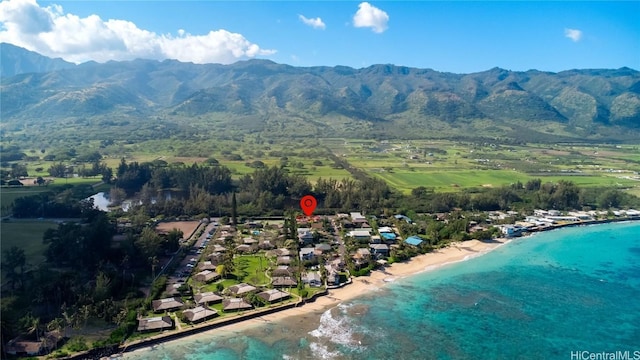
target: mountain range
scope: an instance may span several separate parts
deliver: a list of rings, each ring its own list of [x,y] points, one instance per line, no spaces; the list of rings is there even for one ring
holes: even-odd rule
[[[180,122],[204,124],[212,128],[245,129],[289,136],[368,137],[419,137],[452,136],[465,134],[539,139],[552,141],[574,139],[638,140],[640,132],[640,72],[630,68],[570,70],[556,73],[533,70],[522,72],[496,68],[472,74],[457,74],[392,65],[375,65],[359,69],[341,66],[329,67],[296,67],[265,60],[242,61],[229,65],[184,63],[173,60],[158,61],[148,60],[93,62],[76,65],[60,59],[52,59],[3,42],[0,46],[2,56],[1,111],[2,121],[9,124],[26,123],[52,123],[74,119]]]

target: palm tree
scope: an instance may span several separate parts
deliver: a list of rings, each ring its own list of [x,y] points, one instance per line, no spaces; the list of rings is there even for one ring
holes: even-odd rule
[[[40,319],[34,317],[30,315],[28,315],[28,326],[27,331],[30,335],[31,334],[35,333],[36,337],[36,341],[40,341]]]
[[[59,333],[62,328],[63,328],[64,324],[64,320],[61,318],[55,318],[47,324],[47,331],[57,333]],[[58,343],[57,339],[58,340],[57,334],[53,337],[54,341],[54,345],[53,343],[54,348],[57,348]],[[52,345],[47,343],[45,345],[48,349]],[[46,339],[48,340],[48,336]]]

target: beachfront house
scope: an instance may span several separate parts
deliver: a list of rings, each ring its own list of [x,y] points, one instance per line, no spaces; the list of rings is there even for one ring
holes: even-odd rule
[[[225,311],[238,311],[242,310],[251,309],[253,306],[245,301],[244,299],[240,298],[230,298],[229,299],[225,299],[222,303],[224,312]]]
[[[272,278],[272,285],[275,287],[292,287],[297,286],[297,280],[294,278],[290,276],[284,276],[280,277],[276,277]]]
[[[419,246],[425,240],[423,240],[419,237],[414,235],[406,239],[405,242],[406,243],[413,246]]]
[[[201,293],[194,295],[194,299],[197,304],[209,304],[221,302],[224,298],[213,292],[204,292],[206,293]]]
[[[389,255],[389,246],[386,244],[370,244],[371,253],[375,256],[378,257],[388,257]]]
[[[279,290],[277,289],[271,289],[258,293],[257,296],[259,297],[270,303],[275,303],[273,302],[281,301],[290,297],[290,294]]]
[[[186,310],[183,312],[183,316],[186,321],[193,323],[200,322],[209,319],[218,315],[217,311],[201,305],[195,308]]]
[[[309,271],[303,274],[302,275],[302,282],[312,287],[317,287],[322,286],[322,279],[320,273],[317,271]]]
[[[174,328],[174,324],[172,318],[169,316],[142,318],[138,320],[138,326],[137,330],[140,332],[147,332],[158,331],[169,330]]]
[[[152,301],[152,305],[155,312],[159,312],[176,310],[185,305],[181,298],[177,297],[171,297]]]

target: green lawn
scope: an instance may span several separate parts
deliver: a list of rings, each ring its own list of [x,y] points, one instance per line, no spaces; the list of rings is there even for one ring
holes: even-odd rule
[[[265,274],[266,269],[269,267],[269,260],[263,255],[248,255],[246,256],[239,256],[235,258],[234,257],[235,269],[234,273],[239,281],[258,286],[270,283],[270,279]]]
[[[4,222],[0,223],[0,243],[2,249],[7,249],[15,245],[24,249],[28,264],[36,264],[44,261],[44,253],[46,246],[42,241],[43,234],[48,229],[57,227],[56,223],[43,221],[17,221],[15,222]]]
[[[4,216],[8,209],[12,204],[14,200],[21,197],[34,195],[43,192],[50,191],[52,188],[41,186],[42,187],[34,186],[27,186],[29,187],[11,188],[5,188],[7,187],[0,188],[0,206],[2,206],[2,215]]]

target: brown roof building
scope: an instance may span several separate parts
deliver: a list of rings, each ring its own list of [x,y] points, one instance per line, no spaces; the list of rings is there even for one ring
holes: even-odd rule
[[[253,306],[245,301],[244,299],[240,298],[229,298],[222,301],[224,311],[236,311],[248,309],[251,309]]]
[[[186,320],[193,323],[203,321],[210,318],[217,316],[217,312],[215,309],[211,309],[205,306],[199,306],[195,308],[183,311],[183,315]]]
[[[295,286],[297,285],[297,281],[292,277],[288,276],[283,276],[285,277],[274,277],[272,280],[272,285],[275,287],[286,287]]]
[[[164,316],[160,317],[156,317],[146,318],[139,319],[138,326],[137,330],[141,332],[160,331],[174,328],[174,324],[172,318],[169,316]]]
[[[263,299],[271,303],[283,300],[290,297],[290,294],[279,290],[277,289],[271,289],[259,293],[256,295]]]
[[[194,299],[197,304],[205,304],[221,302],[224,298],[213,292],[204,292],[206,293],[202,293],[194,295]]]
[[[229,291],[233,294],[237,296],[237,295],[241,295],[257,290],[257,288],[253,286],[249,285],[245,283],[239,283],[241,284],[234,285],[230,287],[229,286]]]
[[[195,281],[205,282],[209,282],[214,281],[220,278],[221,276],[217,273],[215,271],[205,270],[198,273],[194,276]]]
[[[180,298],[176,297],[172,297],[170,298],[166,298],[152,301],[154,311],[157,312],[172,310],[180,308],[185,304]]]

